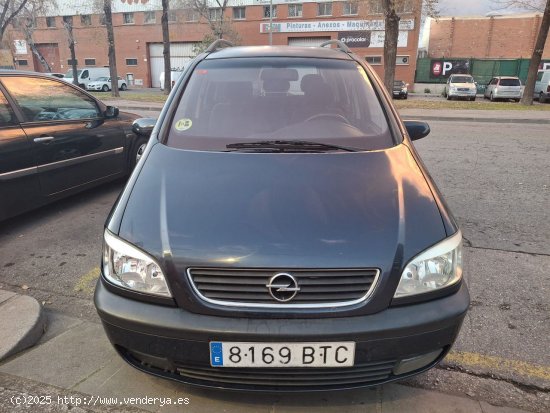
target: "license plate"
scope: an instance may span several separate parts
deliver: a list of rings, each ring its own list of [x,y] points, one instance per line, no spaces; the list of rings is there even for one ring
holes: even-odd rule
[[[354,365],[355,347],[355,342],[339,342],[291,343],[268,343],[246,342],[210,342],[210,359],[212,367],[227,367],[264,368],[268,367],[277,368],[304,367],[350,367]]]

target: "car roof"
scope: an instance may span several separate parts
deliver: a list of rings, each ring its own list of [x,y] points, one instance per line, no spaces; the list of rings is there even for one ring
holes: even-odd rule
[[[316,58],[321,58],[345,60],[354,60],[350,55],[337,49],[333,49],[325,47],[305,47],[283,46],[241,46],[237,47],[229,47],[218,50],[209,54],[205,59],[223,59],[227,58],[276,57]]]
[[[498,76],[495,78],[502,79],[519,79],[518,77],[510,76]]]

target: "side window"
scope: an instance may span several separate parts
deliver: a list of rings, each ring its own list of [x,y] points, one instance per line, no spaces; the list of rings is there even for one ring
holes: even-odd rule
[[[15,116],[7,100],[0,90],[0,128],[13,125],[17,123]]]
[[[543,76],[544,72],[539,72],[537,75],[537,81],[541,81]]]
[[[95,101],[79,91],[61,82],[47,79],[20,76],[4,77],[4,84],[21,109],[24,114],[26,121],[72,120],[96,118],[101,117],[100,112]]]
[[[89,76],[89,72],[88,70],[84,70],[81,77],[83,79],[87,79]]]

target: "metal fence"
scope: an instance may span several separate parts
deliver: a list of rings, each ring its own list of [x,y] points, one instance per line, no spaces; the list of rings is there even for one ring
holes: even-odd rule
[[[524,84],[526,81],[530,59],[468,59],[446,58],[437,59],[433,58],[418,58],[415,79],[415,83],[428,83],[432,84],[436,83],[446,83],[448,76],[434,76],[433,69],[434,62],[441,61],[462,61],[466,64],[462,65],[468,68],[467,72],[473,76],[478,85],[478,92],[483,93],[486,86],[494,76],[515,76],[520,78]],[[544,60],[543,63],[549,63],[550,60]]]

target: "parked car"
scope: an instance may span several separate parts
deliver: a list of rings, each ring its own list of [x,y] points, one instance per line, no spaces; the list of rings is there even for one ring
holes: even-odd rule
[[[147,148],[106,222],[100,277],[95,292],[95,305],[110,341],[122,357],[134,367],[157,376],[203,386],[249,390],[323,390],[369,386],[404,378],[431,368],[447,354],[458,333],[469,304],[468,290],[462,279],[461,232],[411,142],[430,133],[425,122],[400,121],[388,95],[372,69],[342,43],[333,40],[339,49],[300,47],[228,47],[227,41],[217,41],[193,61],[183,77],[178,81],[153,130]]]
[[[111,77],[102,76],[91,82],[89,82],[86,89],[90,91],[101,91],[106,92],[112,89]],[[120,77],[118,77],[118,88],[123,91],[127,89],[126,81]]]
[[[110,72],[109,68],[101,67],[94,67],[92,68],[87,68],[77,69],[77,80],[78,86],[83,89],[87,88],[88,83],[100,77],[110,77]],[[73,73],[72,69],[73,68],[69,69],[64,78],[65,81],[69,83],[73,83]]]
[[[463,74],[452,74],[448,79],[444,91],[444,96],[449,100],[456,98],[467,98],[468,100],[475,101],[476,97],[477,89],[476,83],[471,75]]]
[[[175,70],[171,71],[171,81],[172,87],[174,86],[176,82],[179,78],[182,75],[183,71],[173,71]],[[159,77],[160,85],[160,89],[164,91],[165,74],[164,70],[160,75]]]
[[[392,93],[394,98],[398,98],[407,99],[408,97],[408,86],[405,82],[400,80],[395,80],[394,83],[393,89],[393,93]]]
[[[521,80],[517,77],[508,77],[500,76],[492,79],[488,84],[485,90],[484,94],[484,98],[487,98],[493,101],[500,99],[514,99],[517,103],[521,99],[523,90],[522,89]]]
[[[136,115],[121,112],[115,107],[107,106],[79,88],[60,79],[35,73],[0,70],[0,221],[93,186],[127,175],[140,157],[148,138],[132,132],[132,122],[136,119]]]
[[[539,99],[539,103],[547,103],[550,99],[550,70],[543,71],[539,71],[537,75],[534,92],[534,97]]]

